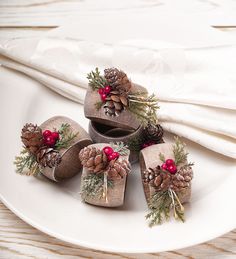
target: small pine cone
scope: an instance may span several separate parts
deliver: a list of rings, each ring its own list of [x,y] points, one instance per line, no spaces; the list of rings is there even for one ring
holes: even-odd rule
[[[161,142],[162,140],[163,134],[164,132],[162,126],[159,124],[153,125],[155,124],[148,123],[148,124],[144,129],[144,135],[147,140],[153,140],[151,141]]]
[[[100,173],[104,171],[108,164],[108,160],[106,154],[101,150],[94,147],[89,147],[89,146],[82,149],[79,154],[79,158],[83,166],[87,168],[90,171],[94,173]]]
[[[120,92],[121,93],[128,93],[130,90],[132,85],[126,74],[122,71],[117,69],[118,68],[109,68],[104,70],[104,76],[109,84],[112,88],[114,90],[116,90]]]
[[[52,168],[58,165],[61,161],[61,156],[58,151],[54,150],[53,148],[43,147],[38,152],[36,156],[36,159],[39,164],[44,167],[48,167]]]
[[[119,95],[121,94],[117,91],[111,91],[109,97],[106,98],[106,102],[104,106],[105,112],[107,115],[114,116],[118,116],[122,110],[124,110],[128,105],[128,96],[126,95]]]
[[[178,191],[182,188],[190,187],[191,181],[193,177],[193,171],[191,167],[189,166],[183,166],[183,167],[179,169],[177,173],[173,175],[172,180],[171,188],[175,191]]]
[[[121,179],[131,171],[131,167],[129,162],[126,160],[118,161],[120,160],[114,160],[110,161],[108,169],[108,178],[113,179]]]
[[[36,125],[35,125],[31,123],[27,123],[22,129],[21,136],[22,141],[25,146],[32,154],[36,154],[37,152],[43,144],[43,140],[42,129]]]
[[[170,186],[171,184],[171,180],[172,176],[167,172],[163,172],[160,167],[160,166],[155,167],[157,168],[151,168],[147,169],[144,173],[143,181],[146,183],[150,184],[153,187],[158,191],[163,191],[167,190]]]

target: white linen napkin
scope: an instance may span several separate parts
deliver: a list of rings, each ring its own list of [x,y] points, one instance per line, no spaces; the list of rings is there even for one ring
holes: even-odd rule
[[[208,33],[206,27],[202,30],[206,39],[196,40],[190,34],[189,26],[199,38],[202,27],[194,23],[183,28],[184,34],[187,33],[191,40],[183,40],[182,45],[176,34],[171,41],[171,33],[179,26],[175,23],[174,28],[169,27],[168,33],[162,32],[161,25],[156,29],[160,31],[162,41],[153,38],[148,40],[133,39],[124,41],[126,34],[132,30],[131,24],[119,44],[112,41],[106,43],[100,37],[98,42],[83,40],[88,36],[86,30],[78,24],[63,27],[48,34],[46,38],[40,40],[36,39],[30,39],[26,41],[16,40],[2,43],[0,47],[0,53],[5,56],[1,60],[1,64],[8,67],[26,74],[62,95],[76,102],[83,103],[87,85],[86,74],[97,66],[102,69],[111,66],[118,66],[126,71],[133,81],[147,87],[150,92],[155,92],[160,99],[160,106],[159,117],[164,129],[188,138],[208,148],[225,155],[236,158],[236,125],[235,121],[236,115],[236,76],[235,69],[236,61],[231,57],[236,54],[236,49],[234,45],[236,39],[231,37],[224,37],[223,33],[210,29],[211,38],[207,37]],[[102,26],[105,21],[98,21],[98,27]],[[151,33],[153,28],[148,31]]]

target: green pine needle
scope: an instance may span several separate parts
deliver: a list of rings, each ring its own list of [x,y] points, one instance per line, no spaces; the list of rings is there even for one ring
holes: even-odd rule
[[[98,174],[93,173],[89,174],[82,179],[83,182],[81,194],[82,200],[84,201],[87,199],[97,197],[100,199],[102,198],[104,182],[104,174]],[[113,181],[109,179],[107,180],[108,188],[113,188]]]
[[[168,190],[154,193],[150,200],[149,204],[148,205],[150,212],[146,215],[146,219],[150,220],[149,221],[149,226],[152,227],[159,224],[162,224],[164,220],[169,220],[170,218],[170,212],[173,211],[174,218],[183,222],[185,221],[184,216],[184,209],[177,195],[173,190],[170,189]]]
[[[127,144],[129,149],[132,151],[134,151],[138,152],[142,149],[142,145],[145,141],[144,137],[142,136],[138,136],[140,137],[134,137],[130,139],[129,140]]]
[[[133,93],[128,95],[129,101],[129,106],[128,108],[142,123],[145,127],[148,123],[151,123],[156,124],[158,120],[157,117],[157,111],[159,108],[158,104],[158,100],[154,94],[147,96],[147,93],[141,92],[136,92],[138,93]]]
[[[163,153],[159,153],[159,157],[162,162],[165,163],[166,160],[164,154]]]
[[[123,143],[125,142],[115,142],[113,143],[114,142],[110,143],[110,144],[114,151],[119,153],[122,156],[127,156],[129,153],[128,146]]]
[[[106,79],[102,76],[101,76],[99,71],[97,67],[96,66],[95,71],[91,71],[87,76],[87,78],[89,81],[89,86],[94,90],[98,90],[99,88],[103,88],[107,84]]]
[[[95,107],[97,111],[101,109],[104,103],[101,101],[99,101],[95,103]]]
[[[36,157],[32,154],[28,152],[26,148],[25,149],[24,147],[19,156],[16,156],[15,159],[14,163],[16,167],[16,172],[22,175],[28,175],[26,176],[32,175],[36,175],[40,173],[40,168],[36,160]]]
[[[177,166],[182,163],[185,163],[187,160],[188,153],[185,151],[185,147],[186,145],[182,142],[180,140],[177,136],[175,139],[175,144],[173,146],[173,150],[175,161],[176,166]]]
[[[60,133],[60,138],[56,143],[54,147],[57,150],[64,148],[68,148],[71,144],[71,143],[75,137],[79,134],[79,132],[75,133],[72,132],[70,124],[66,123],[64,125],[63,123],[58,131],[59,135]]]

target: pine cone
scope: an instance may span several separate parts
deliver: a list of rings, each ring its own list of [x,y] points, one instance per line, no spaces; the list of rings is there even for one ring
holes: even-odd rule
[[[98,149],[94,147],[86,147],[82,149],[79,154],[79,158],[83,166],[87,168],[88,170],[93,172],[94,173],[98,173],[102,172],[106,168],[108,164],[108,160],[107,157],[103,151]]]
[[[121,93],[128,93],[130,90],[132,85],[126,74],[122,71],[117,69],[118,68],[109,68],[104,70],[104,76],[107,81],[114,91],[115,89]]]
[[[52,148],[46,147],[42,147],[38,152],[36,156],[36,159],[39,164],[44,167],[48,167],[52,168],[58,165],[61,161],[61,157],[58,151],[57,151]]]
[[[193,177],[193,171],[191,167],[189,166],[183,166],[183,167],[179,169],[177,173],[172,176],[172,182],[171,187],[174,191],[178,191],[182,188],[185,188],[190,186],[190,183]]]
[[[131,171],[131,167],[129,162],[126,160],[118,161],[120,160],[114,160],[110,161],[108,169],[108,176],[109,178],[114,180],[115,179],[121,179]]]
[[[170,186],[171,184],[171,180],[172,176],[167,172],[163,172],[160,167],[160,166],[155,167],[157,168],[151,168],[147,169],[144,173],[143,181],[146,183],[148,183],[158,191],[163,191],[167,190]]]
[[[128,96],[124,94],[122,95],[117,91],[111,91],[109,97],[106,98],[106,102],[104,106],[106,114],[112,116],[118,116],[121,111],[125,109],[128,105]]]
[[[164,132],[162,126],[159,124],[153,125],[155,124],[148,123],[148,124],[144,129],[144,135],[147,140],[153,140],[151,141],[161,142],[162,140],[163,134]]]
[[[23,128],[21,133],[21,137],[22,141],[25,146],[32,154],[36,154],[39,149],[43,144],[43,140],[42,129],[36,125],[35,125],[31,123],[27,123]]]

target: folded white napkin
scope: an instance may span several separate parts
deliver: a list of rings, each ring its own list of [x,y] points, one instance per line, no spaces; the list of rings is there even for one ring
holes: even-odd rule
[[[184,36],[186,32],[191,39],[180,41],[180,35],[171,36],[178,26],[177,22],[165,33],[161,27],[163,23],[159,26],[151,24],[145,39],[136,39],[140,32],[134,33],[130,40],[123,41],[132,30],[132,26],[137,25],[137,20],[125,30],[122,38],[117,42],[116,35],[111,33],[103,40],[101,32],[86,25],[86,30],[82,25],[87,23],[86,17],[83,21],[65,26],[50,33],[44,39],[14,40],[1,43],[0,52],[3,56],[0,64],[26,74],[62,95],[76,102],[83,103],[87,85],[86,74],[97,66],[102,69],[106,67],[117,66],[125,70],[133,81],[147,87],[150,92],[155,92],[160,100],[160,106],[159,117],[164,129],[174,133],[188,138],[210,149],[230,157],[236,158],[236,75],[235,71],[236,60],[231,57],[236,56],[235,39],[212,29],[194,24],[183,26]],[[104,24],[105,20],[98,19],[95,23],[101,29]],[[152,38],[148,38],[155,26],[157,31]],[[204,37],[197,41],[202,29]],[[119,21],[118,17],[114,24],[110,24],[111,28]],[[158,31],[161,36],[162,41],[158,40]],[[89,38],[89,33],[97,35]],[[108,30],[109,26],[103,29]],[[210,39],[206,36],[210,34]]]

